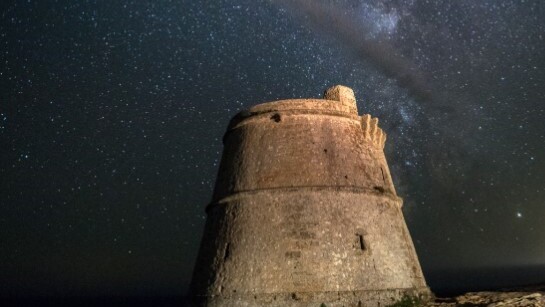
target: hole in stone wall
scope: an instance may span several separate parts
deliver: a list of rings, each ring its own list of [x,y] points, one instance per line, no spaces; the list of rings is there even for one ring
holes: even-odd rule
[[[281,115],[278,113],[276,113],[270,117],[270,119],[278,123],[279,122],[281,121]]]
[[[285,257],[288,258],[297,259],[295,258],[300,258],[301,256],[301,252],[299,251],[289,251],[285,253]]]
[[[366,249],[365,243],[363,237],[363,235],[358,234],[359,246],[362,251],[365,251]]]
[[[384,188],[379,186],[375,186],[374,189],[379,192],[382,193],[386,192],[385,191]]]
[[[380,168],[382,176],[384,182],[386,182],[384,171],[382,167]]]
[[[230,255],[230,243],[227,243],[227,244],[224,251],[224,260],[227,260]]]
[[[327,153],[327,149],[322,150],[325,152],[323,153]]]

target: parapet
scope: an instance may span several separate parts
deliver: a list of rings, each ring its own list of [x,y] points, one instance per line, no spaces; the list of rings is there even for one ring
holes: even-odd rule
[[[380,149],[384,148],[387,134],[378,126],[378,118],[372,118],[370,114],[366,114],[361,117],[361,124],[363,132],[365,139],[370,141],[376,147]]]
[[[354,93],[352,89],[348,87],[340,85],[336,85],[328,89],[324,93],[324,99],[329,100],[338,101],[342,104],[346,106],[353,112],[357,113],[357,108],[356,101]]]

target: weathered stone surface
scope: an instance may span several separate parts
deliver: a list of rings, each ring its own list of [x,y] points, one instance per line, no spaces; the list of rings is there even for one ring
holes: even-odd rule
[[[212,202],[207,208],[208,215],[201,247],[189,294],[197,297],[201,305],[214,306],[319,306],[322,302],[329,306],[384,306],[406,295],[430,295],[401,211],[402,200],[397,196],[383,151],[385,135],[378,126],[378,120],[368,116],[358,117],[353,91],[340,85],[326,91],[325,96],[330,100],[314,99],[285,100],[258,105],[236,116],[231,122],[224,138],[224,151]]]
[[[357,113],[355,96],[353,90],[347,87],[340,85],[331,87],[324,92],[324,99],[329,100],[339,101],[341,104],[346,105],[352,110],[350,111]]]

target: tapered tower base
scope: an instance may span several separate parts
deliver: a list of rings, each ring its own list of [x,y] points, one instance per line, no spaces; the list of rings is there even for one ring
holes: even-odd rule
[[[321,302],[329,306],[386,306],[406,295],[426,297],[430,295],[419,267],[400,209],[401,199],[384,195],[379,192],[356,188],[317,187],[300,189],[274,189],[240,193],[233,195],[210,207],[207,231],[203,238],[206,254],[213,255],[208,262],[213,264],[201,270],[202,275],[195,275],[193,285],[196,289],[207,289],[208,296],[199,298],[201,305],[212,306],[320,306]]]

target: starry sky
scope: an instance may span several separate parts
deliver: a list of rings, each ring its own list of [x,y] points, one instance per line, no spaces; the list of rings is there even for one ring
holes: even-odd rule
[[[399,196],[404,197],[404,213],[425,274],[432,289],[494,287],[500,281],[519,285],[544,281],[545,260],[545,4],[538,0],[385,0],[325,0],[109,1],[27,1],[2,1],[0,16],[0,296],[52,295],[56,296],[137,295],[168,296],[185,294],[197,252],[222,149],[221,140],[229,119],[239,111],[258,103],[285,98],[321,97],[323,90],[338,83],[354,88],[360,112],[379,117],[381,127],[389,134],[385,150]]]

